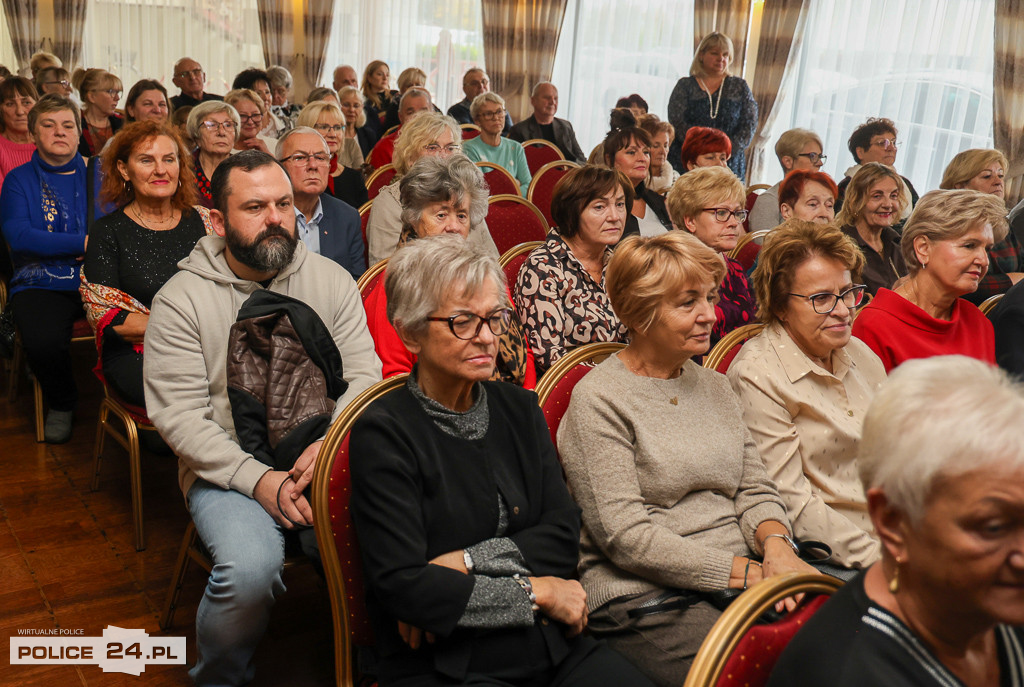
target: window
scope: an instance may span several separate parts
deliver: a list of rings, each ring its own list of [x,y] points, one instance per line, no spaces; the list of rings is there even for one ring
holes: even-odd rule
[[[18,73],[18,62],[15,53],[6,19],[5,13],[0,8],[0,64],[4,65],[13,73]]]
[[[791,127],[805,127],[821,135],[829,159],[824,169],[840,181],[854,161],[846,145],[852,130],[869,117],[888,117],[895,122],[901,144],[895,167],[922,193],[938,187],[945,166],[956,153],[972,147],[990,148],[993,144],[993,68],[994,0],[864,0],[858,3],[810,3],[800,53],[780,92],[778,117],[769,133],[765,169],[755,172],[754,182],[776,182],[781,172],[771,150],[781,134]]]
[[[665,120],[669,95],[680,77],[688,75],[693,53],[693,0],[586,0],[569,0],[555,61],[552,81],[560,90],[559,116],[571,121],[584,152],[588,154],[607,135],[610,111],[619,98],[638,92],[648,103],[650,112]]]
[[[392,79],[392,88],[397,88],[397,77],[403,69],[415,66],[427,72],[427,88],[432,93],[436,106],[443,111],[463,98],[462,76],[469,67],[483,66],[483,33],[480,3],[474,0],[335,0],[333,21],[321,82],[330,85],[334,68],[342,64],[352,64],[362,81],[362,71],[369,62],[379,59],[388,63]]]
[[[85,23],[82,64],[109,70],[122,80],[126,93],[138,79],[149,78],[161,80],[172,97],[179,92],[172,82],[174,63],[181,57],[190,56],[202,64],[207,76],[207,91],[218,94],[226,94],[235,75],[247,67],[264,65],[256,0],[92,0],[89,5]]]

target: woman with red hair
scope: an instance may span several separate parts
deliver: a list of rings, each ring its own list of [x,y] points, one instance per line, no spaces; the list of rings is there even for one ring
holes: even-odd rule
[[[728,163],[732,154],[732,145],[728,136],[716,129],[705,127],[691,127],[686,133],[681,150],[681,157],[683,165],[687,171],[700,167],[719,166],[729,168]]]
[[[799,169],[789,172],[781,183],[779,189],[779,210],[783,220],[788,220],[794,218],[824,224],[832,222],[835,217],[834,207],[838,193],[837,183],[825,172]]]

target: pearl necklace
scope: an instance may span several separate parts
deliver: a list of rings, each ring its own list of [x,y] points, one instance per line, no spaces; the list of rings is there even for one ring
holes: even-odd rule
[[[724,90],[724,79],[718,90],[718,95],[717,102],[713,103],[711,92],[702,80],[699,77],[697,80],[702,89],[705,91],[708,97],[709,105],[709,114],[711,119],[714,120],[717,118],[719,112],[722,95],[722,91]]]

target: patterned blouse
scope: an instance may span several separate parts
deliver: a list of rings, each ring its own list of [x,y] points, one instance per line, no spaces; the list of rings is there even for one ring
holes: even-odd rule
[[[199,198],[198,199],[199,205],[212,210],[213,206],[211,188],[211,181],[208,179],[203,171],[200,159],[200,151],[198,147],[193,152],[193,162],[197,189]]]
[[[628,342],[628,331],[614,313],[604,285],[604,274],[611,256],[611,249],[606,249],[601,283],[596,283],[562,238],[556,232],[551,232],[545,244],[533,251],[519,272],[514,294],[516,309],[522,319],[530,346],[535,357],[538,378],[570,349],[595,342]]]
[[[757,321],[756,314],[757,307],[746,276],[740,263],[732,258],[725,257],[727,267],[727,271],[719,290],[720,299],[715,308],[716,314],[716,322],[712,330],[711,347],[729,332],[741,326],[752,323]]]
[[[676,137],[673,149],[678,150],[688,129],[697,125],[720,130],[729,137],[732,147],[729,168],[742,180],[745,176],[746,163],[744,151],[749,144],[756,130],[758,122],[758,109],[748,84],[741,77],[727,76],[719,88],[710,96],[701,88],[696,77],[690,76],[679,80],[673,90],[668,103],[668,120],[675,127]]]

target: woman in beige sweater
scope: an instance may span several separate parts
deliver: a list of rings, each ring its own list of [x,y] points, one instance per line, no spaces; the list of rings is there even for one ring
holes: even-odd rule
[[[559,431],[558,445],[572,492],[582,510],[580,579],[588,595],[591,631],[629,659],[659,685],[681,685],[697,650],[720,613],[705,593],[742,590],[764,578],[795,571],[815,572],[797,557],[785,509],[742,420],[740,408],[725,377],[690,360],[706,352],[715,315],[714,304],[725,267],[714,251],[683,231],[650,238],[631,237],[619,244],[605,278],[613,308],[630,331],[630,346],[592,370],[577,386]]]

